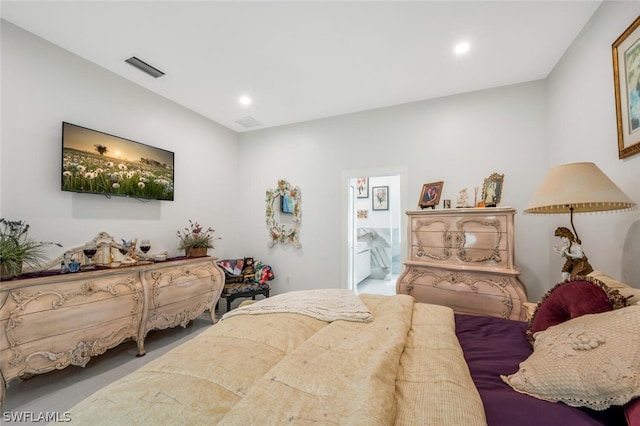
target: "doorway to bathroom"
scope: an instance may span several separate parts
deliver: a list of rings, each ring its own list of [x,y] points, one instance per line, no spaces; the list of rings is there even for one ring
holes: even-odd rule
[[[402,264],[401,246],[402,242],[402,202],[401,175],[392,175],[350,177],[350,191],[349,225],[350,272],[350,287],[357,295],[362,293],[392,295],[396,292],[396,281],[401,272]]]

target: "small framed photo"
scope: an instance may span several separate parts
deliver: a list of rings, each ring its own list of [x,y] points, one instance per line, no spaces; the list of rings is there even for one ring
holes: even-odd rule
[[[381,210],[389,210],[389,186],[381,186],[379,187],[372,187],[372,210],[376,211]]]
[[[368,210],[357,210],[357,218],[360,219],[367,219],[368,217]]]
[[[357,198],[368,198],[369,196],[368,178],[364,177],[366,178],[357,178],[356,186],[356,190]]]
[[[422,190],[418,204],[421,209],[430,208],[434,209],[437,204],[439,204],[443,186],[443,181],[439,181],[441,182],[436,182],[424,184]]]
[[[489,177],[485,178],[483,186],[482,195],[482,202],[485,207],[495,207],[500,202],[501,198],[502,191],[504,178],[504,174],[501,175],[496,173],[492,173]]]
[[[620,36],[612,45],[613,53],[613,65],[617,123],[618,145],[619,158],[622,159],[640,153],[640,17],[638,17]]]

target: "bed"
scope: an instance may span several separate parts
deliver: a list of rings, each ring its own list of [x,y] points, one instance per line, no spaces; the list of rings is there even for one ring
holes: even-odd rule
[[[448,307],[415,302],[412,296],[354,295],[346,290],[329,289],[286,293],[232,310],[220,321],[193,339],[92,395],[71,409],[70,418],[77,424],[206,424],[237,425],[262,424],[463,425],[624,425],[627,421],[634,426],[635,414],[639,421],[640,369],[640,306],[624,304],[596,313],[577,316],[535,334],[534,351],[526,333],[532,324],[499,318],[457,314]],[[589,350],[580,349],[580,356],[595,353],[619,344],[622,350],[613,357],[630,370],[616,383],[624,387],[607,396],[610,407],[603,408],[601,400],[585,401],[598,409],[569,406],[575,395],[566,402],[552,402],[528,395],[540,389],[513,389],[535,367],[534,353],[544,351],[544,340],[551,332],[575,334],[576,327],[581,328],[589,318],[604,331],[616,326],[616,336],[607,335],[605,340]]]

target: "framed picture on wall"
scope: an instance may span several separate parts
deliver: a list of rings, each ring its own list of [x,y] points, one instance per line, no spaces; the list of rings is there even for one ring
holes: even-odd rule
[[[638,17],[622,34],[612,45],[613,53],[614,84],[615,90],[619,159],[640,153],[640,17]]]
[[[374,211],[385,210],[389,210],[389,186],[381,186],[379,187],[372,187],[372,210]]]
[[[419,207],[423,209],[431,207],[430,208],[434,209],[437,204],[439,203],[442,191],[443,185],[443,181],[439,181],[441,182],[436,182],[424,184],[422,190],[419,201]]]
[[[369,196],[368,178],[357,178],[356,186],[356,190],[357,198],[368,198]]]

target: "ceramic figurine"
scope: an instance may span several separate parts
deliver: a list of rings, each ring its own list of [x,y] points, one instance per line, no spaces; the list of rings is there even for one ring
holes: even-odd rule
[[[574,278],[578,275],[586,275],[593,271],[593,267],[589,264],[588,259],[582,250],[580,240],[574,237],[573,233],[567,227],[558,227],[555,232],[555,236],[560,237],[563,243],[563,247],[554,247],[555,251],[560,253],[561,256],[566,258],[565,264],[563,265],[562,272],[562,280],[566,280],[568,278]]]
[[[134,239],[130,240],[129,251],[129,257],[134,261],[136,261],[136,254],[137,238],[132,238]]]
[[[467,192],[467,188],[466,187],[462,189],[459,192],[457,200],[457,208],[463,208],[468,207],[468,202],[467,200],[468,196]]]

